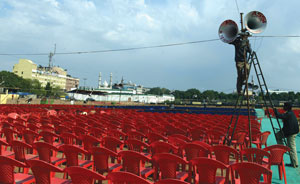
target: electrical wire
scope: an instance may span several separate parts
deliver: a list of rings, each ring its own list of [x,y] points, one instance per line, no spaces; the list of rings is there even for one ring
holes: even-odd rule
[[[118,49],[99,50],[91,51],[85,51],[67,52],[56,52],[55,55],[63,55],[80,54],[89,54],[96,53],[113,52],[128,51],[133,50],[137,50],[148,49],[157,48],[168,47],[185,45],[192,44],[202,43],[207,42],[211,42],[219,40],[220,39],[208,39],[210,40],[205,40],[186,42],[179,43],[167,44],[151,46],[137,47]],[[49,53],[33,53],[25,54],[27,53],[21,54],[11,54],[0,53],[0,55],[6,56],[25,55],[49,55]]]
[[[295,35],[285,36],[276,35],[274,36],[251,36],[254,37],[265,37],[276,38],[274,37],[281,38],[300,38],[300,36],[299,35]]]
[[[239,8],[237,1],[238,0],[235,0],[235,2],[237,9],[239,15],[240,15],[240,11]]]
[[[137,47],[118,49],[99,50],[91,51],[85,51],[65,52],[56,52],[55,55],[65,55],[84,54],[104,53],[106,52],[114,52],[127,51],[136,50],[149,49],[156,48],[169,47],[185,45],[202,43],[209,42],[217,41],[220,39],[218,38],[214,39],[202,40],[197,41],[185,42],[169,44],[157,45],[151,46]],[[19,55],[28,56],[36,56],[49,55],[49,53],[0,53],[0,56],[21,56]],[[271,38],[279,37],[277,38],[300,38],[300,36],[296,35],[292,35],[288,36],[251,36],[254,38],[259,37],[266,38],[270,37]]]

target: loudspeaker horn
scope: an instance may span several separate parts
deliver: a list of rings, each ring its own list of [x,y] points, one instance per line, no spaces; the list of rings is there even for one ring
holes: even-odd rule
[[[266,18],[261,12],[257,11],[251,11],[245,16],[244,20],[246,29],[250,32],[253,33],[260,33],[264,31],[266,27],[267,23],[267,19]]]
[[[232,20],[228,19],[223,22],[222,23],[219,28],[218,34],[220,39],[224,42],[227,43],[229,43],[235,40],[238,35],[238,31],[239,32],[237,24]]]

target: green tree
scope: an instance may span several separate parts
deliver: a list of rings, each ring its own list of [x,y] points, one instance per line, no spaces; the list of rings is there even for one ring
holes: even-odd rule
[[[45,85],[46,96],[49,97],[52,95],[52,88],[50,82],[47,82],[46,87]]]
[[[166,88],[154,87],[155,88],[151,88],[146,94],[152,94],[157,95],[170,94],[171,91],[170,90]]]
[[[293,92],[288,92],[288,100],[292,102],[296,101],[295,100],[295,93]]]
[[[0,74],[0,80],[1,86],[9,88],[12,91],[18,92],[17,91],[33,93],[39,95],[43,94],[43,89],[41,86],[40,82],[37,80],[35,80],[25,79],[11,72],[5,71],[1,71]]]

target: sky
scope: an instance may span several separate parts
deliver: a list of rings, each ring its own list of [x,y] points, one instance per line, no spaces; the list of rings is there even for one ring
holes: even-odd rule
[[[237,0],[22,0],[0,0],[0,70],[12,71],[13,66],[22,58],[29,59],[38,65],[47,66],[49,61],[48,54],[53,51],[56,43],[56,54],[53,58],[53,65],[67,69],[69,74],[80,79],[80,86],[98,87],[99,71],[102,76],[102,82],[110,80],[110,72],[113,76],[113,83],[121,82],[122,76],[126,82],[132,82],[147,87],[163,87],[172,90],[185,90],[197,87],[200,91],[212,90],[229,93],[234,91],[237,77],[234,59],[234,47],[219,40],[184,45],[114,52],[104,52],[84,54],[57,54],[60,53],[111,50],[190,42],[214,39],[218,39],[218,30],[221,23],[227,19],[232,19],[240,26],[240,12],[247,13],[254,10],[262,12],[266,17],[268,22],[265,31],[254,36],[279,36],[300,35],[299,12],[300,0],[294,0],[285,1],[279,0],[253,0],[249,1]],[[300,38],[273,38],[251,37],[250,42],[253,50],[257,53],[261,67],[269,89],[276,90],[300,91],[300,61]],[[254,70],[249,75],[256,78]],[[25,54],[23,55],[2,55],[4,54]],[[24,55],[27,54],[41,54],[45,55]]]

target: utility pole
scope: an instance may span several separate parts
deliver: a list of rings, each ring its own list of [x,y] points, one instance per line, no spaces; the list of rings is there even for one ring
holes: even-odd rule
[[[85,81],[86,83],[86,78],[83,78],[84,82],[84,90],[85,88],[85,83],[86,85]]]
[[[50,73],[51,71],[53,66],[52,59],[56,52],[56,44],[54,44],[54,52],[52,53],[51,51],[49,54],[49,62],[48,69]]]

